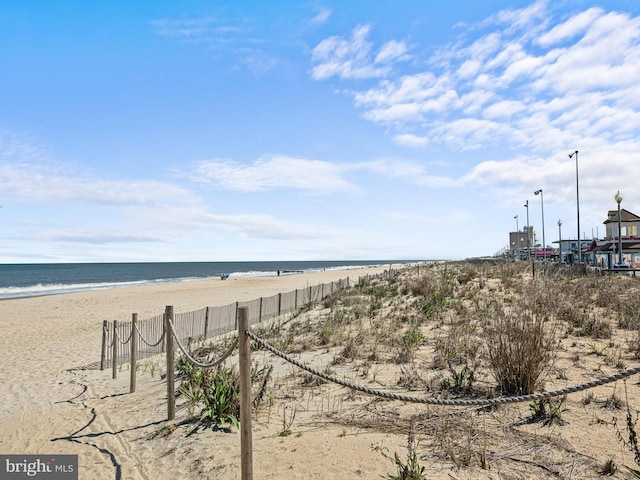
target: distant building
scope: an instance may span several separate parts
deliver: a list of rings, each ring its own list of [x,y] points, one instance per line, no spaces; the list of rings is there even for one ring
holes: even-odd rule
[[[610,239],[616,238],[621,234],[624,240],[625,237],[632,238],[637,237],[640,224],[640,217],[630,212],[625,209],[621,209],[620,222],[621,232],[618,232],[618,214],[617,210],[609,210],[607,218],[603,223],[606,225],[606,237]]]
[[[604,222],[606,229],[606,235],[604,239],[600,240],[594,240],[589,247],[583,248],[583,253],[590,257],[592,262],[609,268],[618,263],[618,245],[621,244],[622,248],[623,262],[632,267],[636,267],[640,266],[640,238],[637,233],[640,229],[640,217],[625,209],[621,209],[620,214],[620,227],[618,224],[618,210],[612,210],[608,211],[607,218]]]
[[[525,254],[528,248],[534,249],[534,243],[533,226],[525,227],[521,231],[515,232],[509,232],[509,253],[513,256],[521,255],[524,251]],[[529,238],[529,242],[527,242],[527,235]]]

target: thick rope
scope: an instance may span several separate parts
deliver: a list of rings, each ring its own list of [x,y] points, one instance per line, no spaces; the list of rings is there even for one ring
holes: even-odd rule
[[[197,366],[203,368],[210,368],[215,367],[220,364],[229,357],[234,350],[238,344],[238,338],[236,338],[234,342],[228,350],[217,360],[213,362],[209,363],[204,363],[200,362],[191,356],[187,351],[181,342],[176,333],[173,325],[170,319],[168,321],[172,334],[184,356],[192,363]]]
[[[353,384],[342,379],[327,374],[302,363],[275,348],[249,331],[245,333],[260,345],[282,359],[310,373],[326,380],[363,393],[389,399],[421,404],[452,406],[482,406],[498,404],[520,403],[556,397],[581,391],[623,379],[640,372],[640,366],[618,372],[609,376],[581,384],[552,391],[516,396],[485,399],[440,399],[425,397],[415,397],[391,393]]]
[[[132,338],[133,330],[130,334],[127,340],[126,341],[122,341],[116,327],[116,329],[114,331],[114,341],[116,337],[120,343],[124,345],[128,343],[131,339]]]
[[[164,328],[162,334],[159,339],[156,343],[152,344],[146,340],[146,339],[140,330],[137,324],[135,324],[134,327],[141,339],[147,346],[151,347],[155,347],[157,346],[164,340],[166,331]]]

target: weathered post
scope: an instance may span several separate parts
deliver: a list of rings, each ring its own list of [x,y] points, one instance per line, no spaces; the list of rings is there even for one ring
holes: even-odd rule
[[[173,333],[170,324],[173,320],[173,306],[166,306],[165,315],[165,334],[166,356],[166,365],[167,369],[166,373],[167,383],[168,419],[170,421],[175,419],[175,394],[174,371]]]
[[[134,393],[136,389],[137,360],[137,338],[138,334],[137,329],[137,313],[132,313],[131,336],[131,342],[130,365],[130,393]]]
[[[101,359],[100,366],[100,370],[104,370],[105,363],[106,357],[106,351],[107,347],[106,343],[107,341],[107,337],[108,321],[104,319],[103,323],[102,338]]]
[[[253,476],[252,449],[252,431],[251,412],[252,408],[251,391],[251,358],[250,339],[246,333],[249,327],[248,316],[248,307],[239,308],[238,329],[239,354],[240,396],[240,417],[241,439],[241,480],[252,480]]]
[[[278,295],[278,316],[282,315],[281,314],[281,305],[282,295],[280,292]]]
[[[207,305],[205,313],[205,322],[204,327],[203,340],[207,338],[207,336],[208,327],[209,321],[210,309]]]
[[[117,375],[117,353],[118,347],[117,324],[117,320],[113,320],[113,327],[112,350],[112,379],[116,379]]]

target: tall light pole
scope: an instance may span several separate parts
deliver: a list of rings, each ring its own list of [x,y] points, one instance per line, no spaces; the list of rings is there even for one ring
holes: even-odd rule
[[[542,217],[542,222],[543,242],[543,262],[547,263],[546,262],[546,246],[545,235],[544,214],[544,213],[543,190],[541,189],[540,189],[534,192],[536,196],[540,194],[541,199]]]
[[[578,164],[578,149],[572,153],[568,154],[570,160],[575,154],[576,170],[576,188],[577,210],[577,226],[578,256],[578,263],[582,263],[581,249],[580,230],[580,220],[579,201],[579,197]]]
[[[524,206],[526,208],[527,214],[527,250],[528,260],[530,260],[530,237],[529,216],[529,207],[528,200],[526,200],[526,202]]]
[[[622,246],[621,223],[621,207],[620,205],[623,199],[623,197],[618,190],[614,200],[617,202],[618,208],[618,263],[620,266],[623,264],[622,251]]]
[[[559,230],[559,248],[558,263],[561,264],[562,262],[562,237],[561,230],[562,222],[560,218],[557,223]]]

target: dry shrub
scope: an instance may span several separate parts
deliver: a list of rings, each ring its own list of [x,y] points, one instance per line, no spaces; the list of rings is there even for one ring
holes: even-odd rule
[[[543,377],[547,372],[557,347],[555,327],[541,317],[537,317],[527,310],[509,312],[497,312],[495,322],[488,328],[487,345],[487,354],[491,370],[503,393],[520,395],[533,393]]]
[[[432,276],[420,276],[420,277],[407,281],[401,286],[400,290],[402,294],[406,295],[408,294],[414,296],[430,297],[438,291],[438,285]]]

